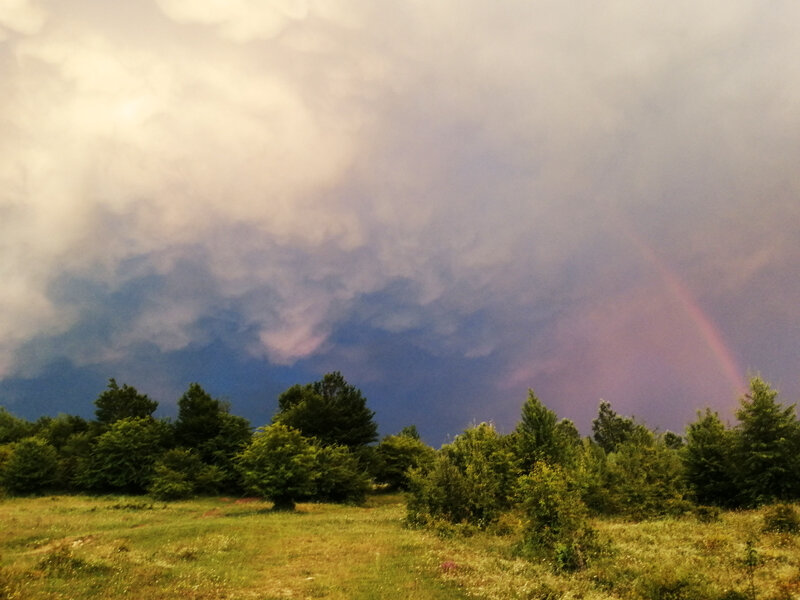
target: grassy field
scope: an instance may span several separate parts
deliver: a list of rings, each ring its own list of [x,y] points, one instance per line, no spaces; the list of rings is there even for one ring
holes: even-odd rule
[[[509,517],[496,531],[446,536],[403,528],[404,505],[402,496],[376,495],[363,508],[321,504],[300,504],[295,514],[270,512],[268,503],[219,498],[162,504],[140,497],[52,497],[0,500],[0,598],[147,598],[214,598],[445,599],[475,598],[582,599],[593,600],[620,598],[677,600],[728,599],[787,600],[800,597],[800,548],[797,536],[762,532],[763,511],[728,512],[707,525],[691,517],[634,523],[606,519],[594,522],[605,550],[584,570],[571,575],[556,575],[548,564],[529,562],[513,556],[515,521]]]

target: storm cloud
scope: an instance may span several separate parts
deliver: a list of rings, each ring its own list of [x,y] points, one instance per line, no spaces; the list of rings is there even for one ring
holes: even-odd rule
[[[706,404],[730,414],[748,371],[760,371],[792,401],[798,394],[800,299],[800,42],[792,24],[800,22],[800,6],[792,2],[531,2],[215,1],[155,0],[111,7],[100,0],[14,0],[0,8],[0,270],[0,375],[11,411],[75,410],[66,400],[32,401],[37,383],[86,372],[136,376],[133,382],[169,405],[192,380],[230,394],[236,411],[255,415],[253,389],[237,405],[236,386],[226,392],[217,364],[277,388],[288,377],[337,369],[366,391],[385,432],[414,421],[435,441],[477,419],[513,423],[528,388],[585,430],[600,398],[661,428],[682,428]]]

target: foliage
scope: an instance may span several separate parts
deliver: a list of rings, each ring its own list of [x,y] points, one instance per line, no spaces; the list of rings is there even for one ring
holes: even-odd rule
[[[176,448],[165,451],[155,465],[148,490],[153,497],[159,500],[173,500],[187,498],[197,494],[212,494],[220,491],[225,477],[221,469],[213,465],[204,464],[197,453],[183,448]]]
[[[513,489],[517,473],[513,454],[508,439],[498,434],[492,424],[482,423],[465,431],[438,452],[430,468],[412,469],[409,474],[411,497],[408,504],[408,521],[413,524],[422,524],[431,519],[441,519],[454,523],[465,522],[484,527],[495,521],[511,504]]]
[[[227,403],[213,398],[196,383],[192,383],[178,402],[178,417],[174,425],[176,445],[193,450],[204,463],[217,467],[217,471],[223,475],[223,481],[210,487],[207,492],[222,485],[228,488],[235,488],[237,479],[233,461],[235,456],[245,448],[251,437],[250,424],[246,419],[230,414],[230,408]]]
[[[250,444],[237,456],[236,464],[245,488],[249,491],[274,502],[275,508],[281,510],[293,510],[297,499],[307,497],[315,492],[315,449],[298,430],[279,423],[258,429]]]
[[[343,445],[353,449],[369,444],[377,439],[377,426],[374,420],[375,413],[366,406],[366,400],[357,388],[347,383],[340,372],[332,372],[324,375],[322,380],[310,384],[292,386],[278,398],[279,410],[272,421],[299,430],[304,436],[316,438],[323,445]]]
[[[67,445],[70,438],[74,435],[83,433],[89,430],[89,424],[86,420],[79,416],[66,414],[59,414],[56,418],[44,417],[37,420],[35,424],[38,436],[43,438],[60,452]]]
[[[15,494],[24,494],[39,493],[53,489],[56,485],[58,472],[58,458],[56,450],[43,439],[36,437],[27,437],[13,444],[10,452],[4,461],[0,473],[0,480],[6,491]]]
[[[793,534],[800,533],[800,516],[794,506],[787,504],[777,504],[768,508],[764,514],[763,521],[763,531],[777,533],[786,533]]]
[[[363,468],[357,456],[344,446],[323,446],[314,449],[314,490],[312,498],[317,501],[359,504],[363,502],[370,487],[370,478]]]
[[[735,434],[724,426],[717,413],[707,408],[703,414],[698,412],[698,419],[687,427],[687,442],[682,456],[686,480],[697,502],[722,506],[731,506],[736,504],[739,496],[734,460]]]
[[[786,407],[777,402],[777,392],[759,377],[753,377],[750,382],[750,392],[742,399],[737,415],[739,422],[736,432],[736,443],[735,458],[739,474],[738,482],[743,500],[746,504],[756,505],[776,500],[786,500],[800,497],[800,429],[793,405]]]
[[[518,493],[519,503],[526,518],[521,549],[526,555],[550,561],[557,570],[573,571],[585,567],[588,556],[596,549],[595,532],[588,523],[588,511],[580,496],[580,491],[562,467],[542,461],[536,464],[530,474],[522,476],[519,481]]]
[[[630,418],[619,416],[611,407],[610,403],[604,401],[599,404],[598,416],[592,423],[593,440],[607,453],[616,451],[620,445],[636,437],[646,436],[649,432],[640,424]]]
[[[515,431],[516,453],[523,470],[527,470],[537,463],[543,461],[553,464],[565,464],[573,458],[577,447],[580,442],[580,437],[572,421],[566,420],[558,421],[555,413],[549,409],[538,399],[533,390],[529,390],[527,399],[522,408],[521,420]]]
[[[163,451],[170,432],[166,424],[148,417],[127,417],[113,422],[108,431],[99,436],[92,445],[91,456],[84,464],[82,472],[78,474],[79,482],[88,489],[141,493],[149,486],[156,459]]]
[[[392,489],[400,489],[407,490],[409,486],[408,471],[414,468],[424,468],[430,465],[433,460],[435,452],[431,447],[425,444],[417,438],[401,433],[397,435],[390,435],[383,438],[376,448],[376,461],[375,478],[377,482],[386,484]]]
[[[18,441],[25,437],[33,436],[34,430],[34,425],[25,420],[12,415],[5,407],[0,406],[0,445]]]
[[[159,404],[144,394],[140,394],[135,388],[126,384],[120,387],[114,378],[110,378],[107,389],[95,400],[96,409],[95,413],[98,424],[109,425],[124,418],[144,418],[151,417]]]
[[[619,445],[616,451],[608,455],[605,483],[611,511],[634,518],[645,518],[683,513],[691,507],[686,498],[687,493],[681,461],[677,451],[670,449],[660,440],[651,439],[629,440]]]

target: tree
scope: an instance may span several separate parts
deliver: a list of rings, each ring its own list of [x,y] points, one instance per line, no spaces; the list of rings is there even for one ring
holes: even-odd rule
[[[793,405],[786,407],[777,402],[778,392],[758,376],[750,379],[750,392],[743,397],[737,415],[740,423],[736,429],[736,458],[740,476],[739,485],[746,502],[755,505],[779,499],[788,500],[800,497],[800,430]]]
[[[363,502],[370,487],[370,478],[360,463],[357,456],[344,446],[323,446],[314,448],[314,486],[313,499],[319,501],[359,504]]]
[[[619,445],[616,451],[608,454],[604,480],[608,502],[608,509],[637,519],[669,515],[681,514],[687,510],[688,504],[685,498],[687,493],[682,465],[678,452],[667,447],[662,440],[656,439],[651,434],[649,439],[643,436],[637,436]]]
[[[40,493],[51,489],[57,484],[58,464],[58,458],[56,450],[43,439],[36,437],[27,437],[13,444],[9,455],[3,464],[0,476],[4,488],[11,493],[19,494]]]
[[[347,383],[339,371],[324,375],[322,380],[306,385],[295,385],[284,392],[278,399],[279,411],[273,419],[273,423],[281,423],[289,427],[298,429],[304,436],[314,438],[324,445],[343,445],[354,450],[377,440],[377,426],[374,420],[374,412],[366,407],[366,400],[357,388]]]
[[[249,491],[272,501],[276,510],[294,510],[297,499],[310,496],[315,490],[315,452],[313,447],[299,431],[282,423],[275,423],[270,426],[259,428],[250,443],[237,457],[236,464],[245,488]]]
[[[607,452],[614,452],[618,446],[638,435],[645,435],[649,433],[644,426],[637,423],[631,418],[619,416],[611,407],[610,403],[602,401],[599,406],[598,416],[592,423],[593,440]]]
[[[213,398],[197,383],[192,383],[178,402],[179,414],[174,426],[176,444],[185,448],[195,450],[204,463],[217,466],[232,478],[234,472],[233,459],[246,445],[251,439],[250,423],[242,417],[231,415],[229,404]]]
[[[508,437],[499,435],[491,424],[483,423],[466,430],[438,452],[430,468],[412,469],[409,474],[411,497],[408,502],[408,522],[421,525],[430,519],[440,519],[454,523],[464,522],[484,527],[495,521],[503,511],[510,507],[515,483],[518,473]]]
[[[687,427],[685,450],[682,455],[686,479],[698,503],[725,506],[733,506],[739,502],[739,490],[736,482],[735,457],[734,459],[735,441],[734,432],[727,429],[720,419],[718,414],[707,408],[704,413],[698,412],[698,419]]]
[[[79,477],[81,483],[88,488],[131,493],[143,493],[150,483],[154,465],[157,459],[162,453],[170,433],[167,425],[150,417],[126,417],[113,422],[107,431],[98,437],[93,444],[91,457]]]
[[[0,444],[5,444],[18,441],[26,437],[33,435],[34,427],[30,422],[12,415],[5,407],[0,406]]]
[[[580,437],[572,421],[566,420],[558,421],[556,414],[542,403],[532,390],[528,390],[528,397],[522,408],[522,417],[514,433],[516,441],[516,452],[524,471],[530,470],[537,462],[543,461],[552,464],[563,464],[569,461],[576,451],[576,447],[580,442]]]
[[[109,425],[121,419],[128,418],[140,418],[151,417],[157,408],[159,404],[144,394],[140,394],[134,387],[125,384],[120,388],[114,378],[110,378],[108,388],[95,401],[96,410],[95,412],[97,421],[104,425]]]
[[[225,477],[220,467],[204,464],[196,453],[184,448],[174,448],[164,452],[155,464],[148,491],[155,498],[161,500],[173,500],[187,498],[199,493],[218,493]]]
[[[375,475],[376,481],[386,484],[392,489],[408,489],[409,484],[408,475],[409,469],[429,466],[435,455],[435,451],[417,438],[404,434],[404,430],[398,434],[386,436],[381,440],[376,449],[376,471]]]

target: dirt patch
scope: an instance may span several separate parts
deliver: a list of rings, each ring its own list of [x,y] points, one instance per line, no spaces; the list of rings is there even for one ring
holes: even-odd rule
[[[218,508],[214,508],[205,512],[201,515],[201,518],[212,518],[217,517],[222,515],[222,511]]]
[[[50,542],[36,548],[27,554],[41,554],[56,550],[56,549],[65,547],[72,548],[77,548],[90,543],[97,538],[93,535],[86,535],[73,538],[63,538],[59,540]]]
[[[242,498],[235,500],[234,504],[245,504],[259,502],[262,500],[259,498],[253,497],[250,497],[246,498]]]

